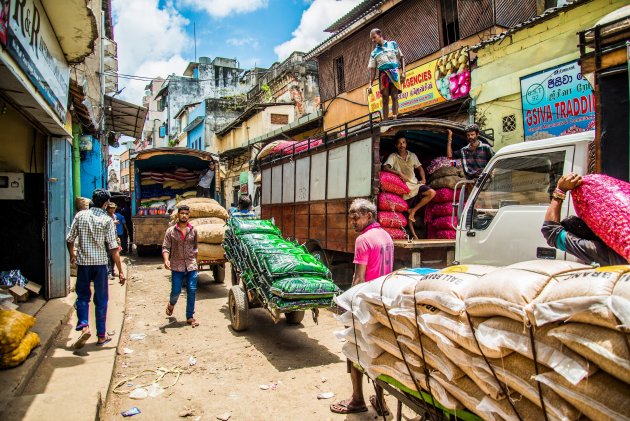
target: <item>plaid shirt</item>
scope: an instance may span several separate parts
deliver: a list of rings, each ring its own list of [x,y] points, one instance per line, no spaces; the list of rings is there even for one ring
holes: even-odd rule
[[[461,150],[453,152],[453,159],[462,159],[462,165],[467,178],[476,178],[480,176],[483,170],[493,156],[494,154],[490,146],[480,142],[476,149],[473,151],[470,147],[470,145],[464,146]]]
[[[114,249],[118,248],[116,231],[114,221],[103,209],[97,208],[93,208],[78,212],[74,219],[69,233],[66,238],[67,242],[71,243],[78,239],[77,258],[77,265],[108,265],[108,250]]]
[[[231,213],[230,216],[234,218],[251,220],[256,219],[257,219],[255,214],[254,211],[248,210],[236,210]]]
[[[192,225],[188,224],[184,233],[180,230],[177,224],[167,228],[163,243],[163,252],[168,252],[172,271],[179,272],[189,272],[197,270],[197,263],[196,258],[198,250],[198,237],[197,232]]]

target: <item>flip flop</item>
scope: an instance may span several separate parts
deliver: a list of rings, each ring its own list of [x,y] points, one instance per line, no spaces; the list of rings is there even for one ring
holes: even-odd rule
[[[199,324],[194,318],[192,318],[187,320],[187,323],[190,325],[194,328],[200,325]]]
[[[364,405],[356,407],[349,406],[351,400],[344,400],[346,401],[341,401],[334,403],[330,405],[330,411],[334,413],[341,414],[347,414],[367,412],[368,408]]]
[[[174,310],[174,306],[170,304],[168,304],[166,308],[166,315],[168,316],[172,316]]]
[[[97,341],[96,346],[103,346],[108,343],[112,341],[112,339],[111,337],[107,337],[104,341],[100,342],[98,342]]]
[[[373,406],[376,411],[378,416],[385,417],[389,416],[390,414],[389,410],[387,409],[386,409],[384,414],[383,412],[380,404],[381,403],[377,401],[376,396],[377,395],[372,395],[369,399],[370,404]]]
[[[74,342],[73,347],[75,349],[80,349],[84,346],[87,341],[91,336],[91,332],[89,330],[87,331],[82,332],[78,339]]]

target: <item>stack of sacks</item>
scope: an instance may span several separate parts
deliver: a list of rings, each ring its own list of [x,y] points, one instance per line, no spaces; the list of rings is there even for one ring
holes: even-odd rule
[[[159,206],[166,205],[166,201],[174,198],[178,195],[189,194],[195,195],[197,191],[191,190],[197,185],[200,175],[200,171],[193,171],[182,168],[170,172],[148,171],[141,172],[140,176],[141,192],[141,206]]]
[[[23,362],[30,354],[33,348],[40,344],[40,339],[37,333],[28,331],[35,324],[35,318],[31,316],[15,310],[0,310],[0,368],[9,368],[17,366]]]
[[[593,419],[629,419],[630,409],[630,354],[627,347],[630,322],[630,266],[593,269],[589,266],[571,262],[538,260],[497,268],[486,266],[454,266],[431,274],[415,275],[403,270],[375,281],[373,296],[358,302],[348,297],[360,296],[362,286],[354,287],[337,299],[339,305],[352,312],[345,316],[344,324],[355,327],[339,336],[358,344],[359,354],[353,344],[345,345],[346,356],[351,359],[362,356],[361,364],[370,375],[385,374],[382,369],[370,369],[373,359],[385,352],[400,360],[403,355],[412,369],[411,373],[399,362],[386,374],[404,385],[414,374],[414,363],[431,367],[428,382],[436,400],[442,404],[433,384],[438,384],[468,410],[485,419],[545,419],[544,410],[549,419],[575,420],[584,416]],[[436,362],[437,355],[446,357],[452,365]],[[389,295],[388,282],[396,283],[396,291]],[[426,379],[420,376],[421,387]]]
[[[404,229],[407,224],[407,218],[401,213],[409,210],[408,204],[403,198],[404,195],[409,193],[410,189],[406,184],[398,175],[385,171],[381,171],[380,176],[380,192],[378,198],[378,221],[393,239],[407,239],[408,237]]]
[[[432,201],[427,205],[425,213],[425,221],[427,224],[427,238],[444,239],[455,239],[456,233],[451,221],[452,207],[452,203],[454,195],[454,189],[457,183],[463,180],[463,173],[461,169],[452,166],[452,161],[445,157],[439,157],[431,161],[427,168],[430,178],[430,186],[436,191],[436,195]]]
[[[269,306],[281,312],[289,312],[331,306],[333,297],[339,293],[339,288],[330,280],[331,274],[327,267],[308,252],[305,247],[283,239],[280,231],[270,220],[250,220],[230,218],[224,244],[225,253],[230,262],[239,272],[248,289],[258,291]]]

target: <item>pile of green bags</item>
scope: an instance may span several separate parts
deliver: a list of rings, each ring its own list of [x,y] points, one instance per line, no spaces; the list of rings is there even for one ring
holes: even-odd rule
[[[35,318],[31,316],[15,310],[0,310],[0,368],[9,368],[14,367],[22,363],[30,354],[33,348],[40,344],[40,338],[36,333],[28,331],[35,324]]]
[[[269,220],[250,220],[231,218],[228,222],[228,228],[225,233],[224,247],[227,258],[238,270],[248,289],[257,291],[266,304],[282,312],[297,311],[321,307],[328,307],[332,305],[332,298],[341,292],[331,279],[331,274],[327,267],[307,251],[305,247],[282,238],[280,229]]]

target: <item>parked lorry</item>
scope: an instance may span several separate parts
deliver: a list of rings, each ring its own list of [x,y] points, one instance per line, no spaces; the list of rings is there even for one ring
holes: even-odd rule
[[[429,118],[414,118],[383,121],[368,115],[367,121],[355,125],[347,124],[323,133],[323,145],[300,152],[272,157],[259,162],[262,173],[262,218],[273,218],[285,235],[304,243],[327,264],[335,262],[351,262],[356,234],[349,224],[347,215],[350,204],[356,198],[376,199],[379,189],[379,174],[387,156],[394,151],[394,137],[402,132],[408,140],[408,149],[416,153],[425,166],[432,158],[446,155],[447,128],[453,132],[453,149],[466,145],[464,126],[451,121]],[[466,192],[459,203],[453,203],[452,225],[457,227],[456,240],[395,240],[395,267],[444,266],[456,262],[495,265],[499,266],[536,258],[559,259],[571,258],[564,253],[548,247],[540,231],[551,195],[560,176],[571,171],[583,174],[588,170],[589,144],[594,138],[593,131],[578,134],[508,146],[501,149],[490,162],[478,180],[459,183],[457,190]],[[573,213],[570,200],[564,204],[563,215]],[[492,142],[482,136],[482,141]]]

